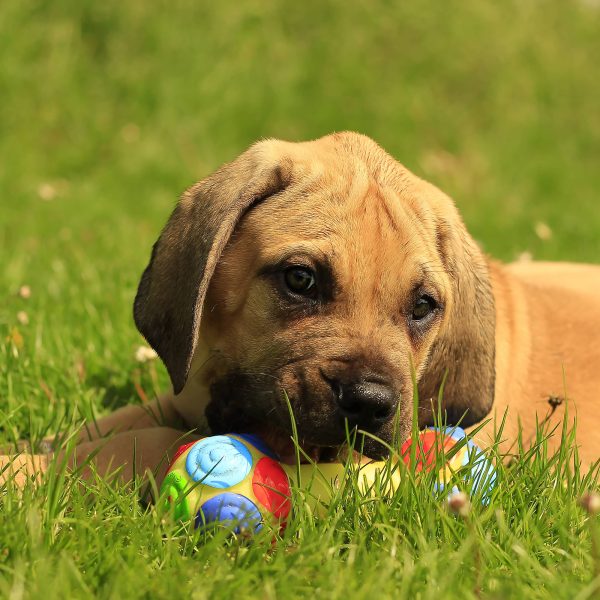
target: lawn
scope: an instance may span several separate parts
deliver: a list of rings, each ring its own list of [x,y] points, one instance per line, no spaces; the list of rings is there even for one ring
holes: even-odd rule
[[[5,0],[0,11],[0,443],[41,436],[154,394],[169,384],[160,364],[135,360],[142,341],[132,322],[131,309],[137,282],[156,237],[180,192],[259,138],[310,139],[335,130],[352,129],[370,135],[416,173],[432,181],[455,198],[472,233],[488,253],[507,261],[524,255],[546,260],[598,261],[600,254],[600,79],[600,5],[596,0],[566,1],[536,0],[391,2],[386,0],[279,2],[269,0],[149,2]],[[407,480],[394,501],[365,502],[349,492],[332,504],[326,518],[315,518],[302,507],[282,539],[273,547],[267,534],[251,543],[179,530],[159,511],[141,508],[133,491],[97,485],[83,490],[59,472],[38,490],[28,489],[21,499],[9,488],[0,501],[0,598],[258,597],[405,598],[473,597],[478,579],[487,598],[589,598],[598,593],[592,546],[593,525],[576,501],[594,483],[566,470],[567,456],[547,459],[540,450],[500,469],[498,487],[489,505],[475,508],[467,522],[448,514],[442,499]]]

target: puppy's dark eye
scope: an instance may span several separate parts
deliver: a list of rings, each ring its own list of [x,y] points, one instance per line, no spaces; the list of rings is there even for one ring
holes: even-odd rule
[[[286,269],[284,273],[284,280],[289,290],[296,294],[305,295],[309,295],[315,291],[316,283],[315,273],[309,268],[296,266]]]
[[[433,312],[437,308],[437,304],[435,300],[431,297],[426,295],[422,295],[416,302],[413,308],[411,316],[413,320],[418,321],[423,319]]]

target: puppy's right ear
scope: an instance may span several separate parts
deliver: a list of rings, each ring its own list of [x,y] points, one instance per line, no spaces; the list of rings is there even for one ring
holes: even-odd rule
[[[285,189],[291,179],[291,160],[282,158],[281,145],[275,141],[263,141],[253,146],[238,158],[186,191],[175,208],[153,249],[150,261],[141,278],[134,304],[134,320],[139,330],[163,361],[169,373],[175,393],[179,393],[185,384],[198,339],[199,327],[205,295],[219,258],[236,225],[248,209],[258,202]]]

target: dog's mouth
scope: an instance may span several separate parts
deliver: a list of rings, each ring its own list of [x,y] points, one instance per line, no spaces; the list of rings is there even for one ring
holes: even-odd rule
[[[324,432],[320,435],[312,429],[312,436],[306,437],[301,433],[305,428],[299,427],[298,438],[294,437],[289,429],[275,423],[273,418],[267,426],[255,420],[243,418],[243,413],[239,411],[223,415],[220,411],[209,410],[215,406],[209,405],[207,411],[208,423],[211,431],[214,435],[232,433],[246,433],[256,435],[271,451],[275,453],[282,463],[290,465],[299,462],[303,464],[312,462],[317,463],[328,463],[345,462],[351,454],[354,461],[358,463],[376,459],[381,459],[388,453],[384,446],[359,433],[350,431],[344,435],[334,434],[331,430]],[[349,432],[353,444],[349,442],[347,436]],[[363,452],[359,452],[353,448],[360,448]]]
[[[295,464],[299,458],[300,463],[319,462],[337,462],[342,459],[343,447],[327,446],[319,446],[300,439],[297,443],[292,436],[282,431],[269,427],[271,428],[259,428],[253,431],[279,458],[282,463],[287,464]]]
[[[345,462],[351,453],[355,462],[362,462],[363,457],[351,447],[348,441],[344,441],[340,438],[327,436],[328,442],[316,443],[315,438],[303,437],[301,428],[296,438],[286,427],[279,426],[271,421],[268,425],[251,420],[242,419],[238,420],[228,419],[221,421],[209,418],[209,426],[213,434],[240,433],[248,433],[256,436],[277,456],[280,462],[290,465],[295,464],[299,461],[301,464],[314,463],[328,463]],[[365,455],[364,460],[370,460]]]

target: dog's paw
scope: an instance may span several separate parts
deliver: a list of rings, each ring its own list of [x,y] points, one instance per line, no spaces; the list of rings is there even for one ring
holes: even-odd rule
[[[48,463],[48,456],[34,455],[23,453],[12,456],[4,455],[0,455],[0,489],[11,483],[20,489],[24,488],[28,481],[32,480],[39,484],[42,480],[43,475],[47,469]]]
[[[19,440],[15,443],[6,443],[0,445],[0,455],[9,456],[23,453],[30,454],[39,454],[41,455],[52,454],[55,450],[54,438],[45,438],[32,445],[29,440]]]

